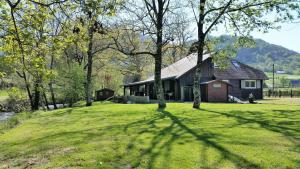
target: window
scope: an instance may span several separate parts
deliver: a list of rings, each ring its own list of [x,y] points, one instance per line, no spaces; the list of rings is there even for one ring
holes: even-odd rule
[[[256,84],[256,80],[246,80],[242,81],[242,88],[249,89],[255,89],[257,85]]]
[[[240,66],[236,60],[233,60],[232,63],[236,68],[240,68]]]

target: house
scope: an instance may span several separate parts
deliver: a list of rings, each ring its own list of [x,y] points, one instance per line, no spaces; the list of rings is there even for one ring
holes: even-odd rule
[[[212,62],[212,58],[210,54],[205,54],[203,57],[203,62],[201,66],[201,80],[199,81],[201,88],[201,97],[202,101],[215,102],[224,102],[228,101],[228,96],[230,95],[243,100],[247,99],[250,93],[253,93],[256,99],[263,99],[263,81],[269,78],[261,71],[239,62],[234,59],[229,59],[229,65],[226,69],[222,69]],[[197,58],[197,54],[195,53],[182,59],[167,67],[162,69],[161,74],[164,92],[166,100],[183,101],[193,101],[193,81],[196,68]],[[154,75],[145,80],[124,85],[124,95],[148,96],[152,99],[156,99],[156,96],[154,88]]]
[[[104,88],[95,92],[96,101],[103,101],[109,98],[114,96],[114,91],[110,89],[106,88]]]
[[[291,80],[290,83],[291,83],[291,87],[294,88],[300,88],[300,80]]]

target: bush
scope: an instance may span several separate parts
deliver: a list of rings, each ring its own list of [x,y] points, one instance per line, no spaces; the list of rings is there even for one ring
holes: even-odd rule
[[[62,82],[61,87],[62,85],[61,92],[66,102],[67,103],[68,103],[70,107],[74,105],[73,104],[85,98],[85,91],[84,87],[85,79],[85,73],[82,67],[78,65],[74,64],[67,72],[61,72],[64,76],[60,77],[63,79],[59,80]]]
[[[4,106],[7,111],[12,111],[16,113],[24,111],[29,111],[30,109],[30,103],[25,95],[21,89],[14,87],[8,90],[8,98],[5,102]]]

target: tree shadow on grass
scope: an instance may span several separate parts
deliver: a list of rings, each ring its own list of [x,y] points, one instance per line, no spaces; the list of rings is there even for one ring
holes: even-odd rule
[[[291,141],[296,144],[300,144],[300,140],[299,142],[300,136],[300,121],[294,119],[294,115],[300,111],[292,110],[272,110],[272,112],[247,111],[239,111],[221,112],[210,110],[205,110],[205,111],[217,114],[236,119],[237,123],[233,124],[230,126],[225,126],[228,127],[235,127],[247,124],[259,124],[260,127],[273,132],[279,133],[283,135]],[[278,114],[275,113],[280,113]]]
[[[271,112],[249,111],[239,111],[221,112],[209,110],[205,110],[205,111],[217,114],[236,119],[237,123],[225,127],[231,127],[231,128],[240,126],[248,124],[257,124],[262,128],[266,130],[278,133],[282,135],[287,139],[294,144],[294,145],[291,151],[293,151],[297,153],[300,153],[300,123],[299,119],[295,118],[300,112],[300,111],[296,110],[281,110],[275,109],[277,110],[272,110]]]
[[[126,156],[130,156],[129,160],[136,158],[135,161],[128,161],[131,163],[129,168],[147,168],[151,169],[156,167],[155,165],[158,160],[163,161],[162,168],[170,168],[171,161],[170,160],[172,151],[174,151],[172,146],[176,144],[184,144],[190,141],[197,142],[201,145],[200,160],[201,165],[205,168],[218,168],[222,160],[226,160],[230,161],[238,168],[259,168],[261,167],[238,154],[231,151],[214,140],[220,140],[221,136],[211,132],[206,131],[205,128],[199,129],[195,129],[188,126],[190,119],[183,118],[165,110],[157,111],[152,117],[144,117],[130,123],[124,122],[107,126],[100,126],[97,128],[78,129],[70,131],[61,131],[49,135],[45,135],[38,138],[26,140],[22,142],[12,143],[3,146],[13,147],[14,146],[30,145],[35,148],[31,149],[26,150],[25,154],[21,153],[12,157],[32,155],[37,152],[44,154],[49,150],[53,149],[53,144],[47,147],[47,143],[53,141],[63,142],[65,139],[72,146],[87,144],[91,141],[99,141],[114,135],[119,139],[125,138],[119,136],[127,134],[130,139],[126,149],[128,154],[117,154],[118,158],[111,159],[111,163],[117,164],[116,168],[125,168],[123,164]],[[297,121],[291,122],[291,120],[296,111],[274,110],[271,118],[262,112],[246,111],[221,112],[201,109],[201,111],[219,116],[224,116],[236,119],[237,123],[231,124],[223,128],[230,127],[239,127],[242,125],[252,123],[259,124],[261,128],[282,134],[291,138],[295,141],[299,140],[299,126],[297,129]],[[215,160],[214,164],[207,164],[207,148],[212,148],[218,151],[221,156],[221,158]],[[145,139],[150,140],[149,144],[137,143],[144,135],[149,136]],[[73,111],[65,110],[67,115],[71,113],[74,119]],[[0,162],[7,160],[5,156],[0,157]],[[138,156],[133,155],[132,151],[139,151]],[[72,121],[62,124],[68,126]],[[282,120],[274,120],[272,117],[275,117]],[[114,147],[112,146],[110,148],[114,152]],[[43,148],[38,151],[36,148]],[[115,146],[118,146],[118,142],[116,142]],[[138,144],[140,144],[140,148],[138,148]],[[41,147],[39,145],[46,145]],[[145,164],[145,158],[147,163]],[[298,148],[299,151],[299,143]]]
[[[184,120],[167,111],[163,110],[158,112],[160,118],[156,117],[148,121],[138,121],[128,125],[137,127],[140,126],[145,125],[145,122],[149,125],[149,121],[151,125],[161,118],[170,120],[170,124],[168,126],[164,127],[158,131],[149,131],[146,129],[141,131],[141,133],[145,133],[149,132],[154,135],[152,139],[148,148],[141,150],[141,154],[137,161],[134,165],[134,168],[141,166],[143,158],[148,158],[148,160],[146,168],[151,169],[156,167],[154,165],[156,160],[158,160],[158,156],[163,155],[164,161],[164,168],[167,168],[170,163],[169,159],[172,149],[172,145],[176,141],[180,141],[187,142],[186,138],[183,137],[187,135],[192,136],[192,139],[197,141],[203,146],[200,159],[204,163],[201,165],[207,165],[206,168],[217,167],[221,161],[225,159],[230,161],[239,168],[260,168],[260,166],[233,152],[232,152],[223,146],[212,140],[219,137],[215,134],[210,132],[206,132],[202,130],[198,132],[190,128],[183,122]],[[206,151],[207,147],[211,147],[217,150],[221,155],[221,159],[212,164],[208,166],[206,163]],[[133,148],[133,144],[137,139],[138,136],[131,140],[128,146],[129,150]]]

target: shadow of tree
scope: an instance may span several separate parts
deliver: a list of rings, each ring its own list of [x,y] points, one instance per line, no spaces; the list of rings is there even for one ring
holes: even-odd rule
[[[239,111],[221,112],[209,110],[205,110],[205,111],[217,114],[236,119],[237,123],[230,126],[225,126],[228,127],[235,127],[251,123],[258,124],[260,125],[260,127],[265,129],[271,131],[279,133],[283,135],[291,141],[299,146],[300,142],[300,128],[300,121],[294,120],[293,121],[293,116],[297,113],[299,113],[299,111],[293,110],[274,110],[273,111],[268,113],[272,113],[271,118],[269,114],[263,112],[257,111]],[[278,114],[275,113],[280,113]]]
[[[154,164],[158,156],[162,154],[164,155],[164,168],[168,168],[169,161],[168,160],[171,151],[171,147],[174,142],[178,141],[183,139],[182,135],[188,135],[192,136],[194,140],[196,140],[203,145],[200,160],[204,163],[201,165],[206,165],[206,151],[207,147],[211,147],[217,150],[221,154],[222,158],[209,166],[204,166],[204,168],[213,168],[218,166],[220,160],[226,159],[232,162],[238,168],[260,168],[260,166],[233,152],[232,152],[223,146],[211,140],[219,136],[210,132],[205,132],[202,128],[201,132],[197,132],[189,127],[184,123],[182,119],[165,110],[157,112],[161,114],[148,121],[138,121],[137,121],[128,125],[127,128],[133,124],[137,127],[145,124],[145,122],[149,125],[150,124],[154,123],[161,118],[167,118],[170,120],[170,124],[158,131],[155,131],[154,136],[151,140],[150,146],[144,150],[141,151],[141,155],[134,166],[134,168],[139,167],[143,158],[149,158],[146,168],[150,169],[155,168]],[[132,149],[134,143],[138,136],[131,140],[128,149]],[[140,133],[145,133],[150,132],[146,129]]]
[[[212,132],[207,129],[194,126],[196,118],[187,118],[183,114],[177,115],[166,110],[160,110],[149,116],[141,116],[129,121],[121,121],[115,124],[111,123],[104,125],[94,126],[82,128],[72,128],[68,131],[60,130],[51,134],[47,133],[36,138],[29,138],[26,140],[10,143],[3,143],[2,147],[9,147],[13,148],[24,145],[30,145],[26,152],[21,152],[12,156],[0,156],[0,162],[20,156],[25,156],[32,155],[38,152],[42,154],[47,151],[52,150],[56,143],[62,143],[65,141],[69,144],[75,146],[84,144],[88,144],[92,141],[97,142],[102,146],[99,142],[115,135],[119,140],[115,141],[114,146],[109,147],[110,151],[114,151],[118,148],[119,144],[125,144],[125,153],[120,154],[116,153],[115,159],[111,159],[112,163],[117,168],[146,168],[151,169],[156,168],[156,161],[162,161],[162,168],[170,168],[170,160],[172,153],[174,144],[184,144],[190,141],[195,141],[200,148],[199,156],[199,162],[203,168],[220,168],[220,164],[222,160],[228,160],[238,168],[261,168],[261,166],[224,146],[218,141],[223,139],[223,136]],[[224,116],[235,119],[236,123],[225,124],[220,127],[227,128],[233,128],[248,124],[257,124],[264,129],[281,134],[292,140],[296,146],[295,151],[299,152],[300,148],[299,143],[299,121],[293,120],[293,116],[299,111],[289,110],[272,110],[271,117],[264,112],[254,111],[215,111],[208,109],[201,109],[198,113],[207,113],[207,117],[211,118]],[[72,114],[72,119],[67,122],[63,121],[63,119],[55,124],[48,124],[51,126],[60,125],[59,128],[70,125],[75,122],[83,122],[81,114],[68,109],[60,112],[56,118],[67,116]],[[213,163],[208,164],[208,151],[209,147],[215,150],[220,154],[220,158],[214,159]],[[137,159],[134,161],[128,161],[131,166],[121,165],[128,154],[132,157],[128,160]],[[248,142],[241,140],[230,140],[232,144],[249,144]],[[96,122],[99,118],[96,113],[86,114]],[[138,142],[146,137],[147,143]],[[105,116],[105,118],[110,118],[109,123],[115,114],[110,116]],[[128,140],[120,140],[128,135]],[[49,118],[46,114],[43,118]],[[47,144],[52,141],[54,144]],[[135,150],[139,153],[134,154]],[[9,149],[4,150],[9,152]]]

